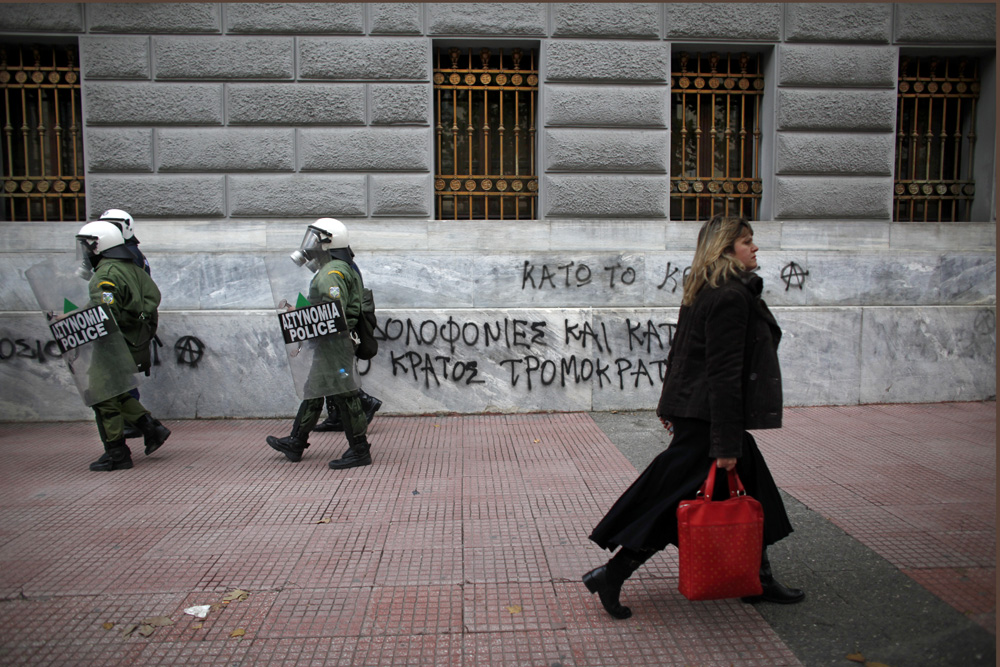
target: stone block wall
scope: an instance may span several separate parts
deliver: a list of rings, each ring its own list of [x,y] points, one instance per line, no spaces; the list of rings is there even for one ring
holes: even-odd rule
[[[995,128],[980,122],[976,218],[970,223],[893,223],[891,216],[896,117],[896,71],[900,53],[975,52],[986,62],[980,119],[995,118],[995,6],[986,4],[780,3],[170,3],[0,4],[0,40],[78,40],[81,56],[87,199],[90,217],[112,207],[130,210],[162,294],[159,363],[142,385],[143,401],[161,417],[291,416],[297,406],[274,315],[264,257],[288,255],[312,218],[334,215],[348,224],[359,263],[379,305],[381,353],[358,369],[368,392],[385,398],[387,413],[653,408],[699,225],[669,220],[671,54],[680,49],[761,52],[765,66],[762,220],[754,222],[767,298],[785,332],[781,348],[787,405],[984,399],[995,395]],[[435,221],[432,53],[435,43],[468,45],[479,43],[537,47],[541,55],[537,119],[538,220]],[[0,225],[0,419],[88,419],[24,279],[24,270],[53,253],[70,251],[79,222]]]

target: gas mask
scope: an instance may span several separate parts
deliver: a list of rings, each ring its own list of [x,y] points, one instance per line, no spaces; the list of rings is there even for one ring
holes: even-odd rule
[[[96,261],[99,257],[95,252],[98,242],[97,237],[77,236],[76,257],[78,266],[75,272],[77,276],[84,280],[89,280],[93,275]]]
[[[329,234],[313,226],[308,226],[299,249],[290,254],[291,259],[298,266],[304,266],[314,273],[319,270],[323,264],[322,259],[327,254],[322,245],[330,240]]]

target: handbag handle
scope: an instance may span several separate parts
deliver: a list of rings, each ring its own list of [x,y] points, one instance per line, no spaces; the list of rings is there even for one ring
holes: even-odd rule
[[[696,496],[708,498],[710,501],[713,496],[717,467],[713,460],[707,478],[699,490]],[[746,495],[745,489],[734,468],[728,471],[728,486],[731,498]]]

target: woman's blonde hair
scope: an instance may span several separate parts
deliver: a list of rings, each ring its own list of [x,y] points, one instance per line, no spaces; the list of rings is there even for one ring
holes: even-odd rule
[[[699,231],[697,246],[689,273],[684,282],[682,305],[691,305],[700,291],[706,286],[717,287],[726,280],[737,277],[746,271],[746,267],[733,256],[735,242],[742,237],[753,234],[752,228],[745,218],[738,216],[725,216],[720,214],[713,217],[704,224]]]

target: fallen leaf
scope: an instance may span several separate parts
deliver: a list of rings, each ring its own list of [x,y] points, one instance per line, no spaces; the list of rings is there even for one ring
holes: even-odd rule
[[[540,439],[534,439],[534,443],[540,443]]]
[[[863,654],[857,653],[846,655],[846,659],[853,662],[864,663],[865,661]]]
[[[246,600],[249,594],[248,592],[240,589],[237,589],[227,594],[222,598],[223,602],[237,601]]]
[[[128,637],[139,627],[138,624],[131,624],[126,626],[123,632],[122,637]]]
[[[316,522],[318,524],[323,524],[332,522],[330,517],[325,517]]]
[[[508,612],[512,614],[518,614],[522,612],[522,607],[519,605],[515,605],[511,606],[504,607]]]
[[[115,624],[110,622],[105,622],[102,626],[104,630],[109,630],[113,629]]]
[[[195,629],[200,629],[202,628],[204,624],[199,622],[192,625],[192,628]]]
[[[138,629],[138,634],[145,637],[152,635],[155,630],[154,626],[147,624],[141,624]]]
[[[161,616],[148,618],[142,621],[143,624],[149,625],[157,627],[161,627],[173,625],[175,623],[169,617]]]
[[[229,636],[232,637],[241,637],[245,635],[245,629],[241,628],[237,628],[231,632]]]

